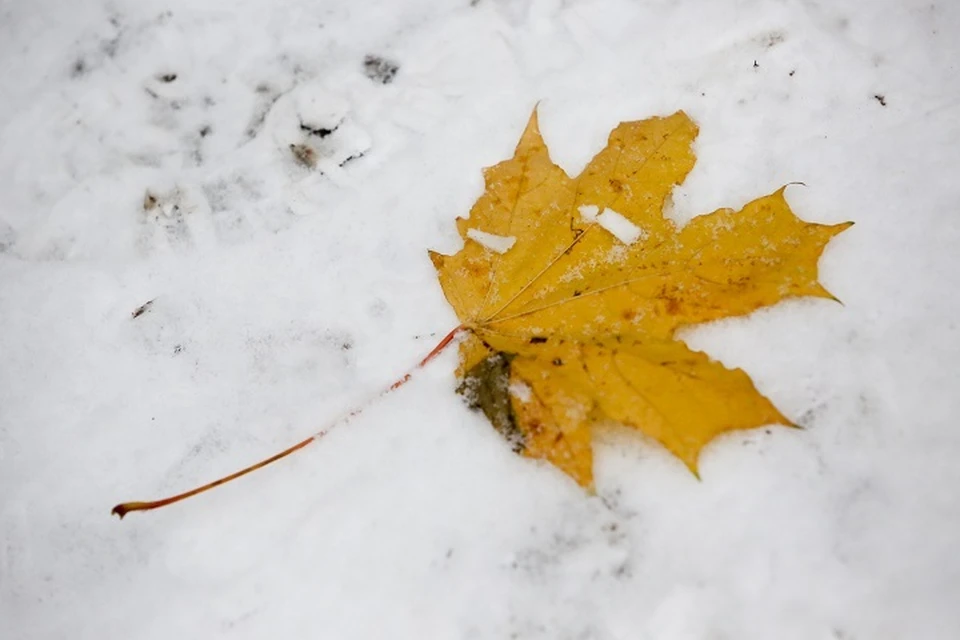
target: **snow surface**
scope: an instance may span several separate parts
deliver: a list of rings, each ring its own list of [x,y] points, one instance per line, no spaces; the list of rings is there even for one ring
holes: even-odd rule
[[[5,0],[0,15],[0,638],[430,638],[804,640],[954,639],[960,637],[960,430],[957,426],[960,384],[960,180],[960,3],[947,1],[521,0],[355,2],[320,0]],[[598,496],[587,496],[556,470],[521,458],[455,395],[453,351],[323,441],[264,471],[174,508],[117,520],[108,511],[119,500],[158,498],[215,478],[299,440],[399,376],[457,322],[436,282],[425,249],[457,250],[456,225],[482,190],[482,168],[509,156],[536,101],[552,155],[571,173],[579,171],[619,121],[685,109],[701,126],[696,169],[672,199],[675,220],[745,202],[795,180],[787,195],[799,215],[814,221],[858,223],[830,244],[821,262],[823,283],[845,303],[803,299],[685,333],[690,345],[749,372],[761,390],[806,430],[776,428],[729,435],[706,450],[699,482],[659,448],[630,433],[610,432],[598,443]],[[313,170],[293,156],[291,145],[314,161]]]

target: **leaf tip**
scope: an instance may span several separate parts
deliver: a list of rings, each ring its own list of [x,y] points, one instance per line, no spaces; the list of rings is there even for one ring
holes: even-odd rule
[[[432,250],[428,250],[428,254],[433,265],[437,270],[442,269],[444,262],[446,256]]]
[[[534,107],[529,118],[526,126],[517,145],[515,155],[519,154],[524,148],[533,147],[545,146],[539,127],[539,101]]]
[[[682,460],[689,471],[699,483],[702,479],[700,474],[698,461],[699,457],[699,450],[690,456],[683,456]]]
[[[821,284],[819,283],[814,283],[812,291],[808,295],[815,297],[823,298],[839,304],[845,306],[841,300]]]
[[[691,140],[691,142],[699,136],[700,128],[696,121],[683,110],[678,110],[677,115],[681,117],[684,122],[689,129]]]
[[[772,405],[773,415],[767,425],[758,425],[754,428],[760,428],[771,425],[784,426],[790,428],[802,428],[802,427],[786,416],[778,409]]]
[[[691,125],[696,129],[698,128],[695,122],[685,110],[679,109],[670,116],[667,117],[667,119],[674,118],[682,119]]]

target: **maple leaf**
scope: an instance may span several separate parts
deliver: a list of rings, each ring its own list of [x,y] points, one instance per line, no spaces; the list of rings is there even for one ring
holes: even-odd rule
[[[792,296],[834,297],[817,282],[817,261],[828,241],[853,223],[828,226],[803,222],[792,213],[781,190],[747,204],[741,211],[722,209],[697,218],[680,230],[662,214],[667,197],[692,169],[695,159],[691,147],[698,130],[685,113],[620,124],[611,134],[607,145],[575,179],[551,161],[534,112],[512,158],[485,171],[486,189],[466,218],[456,219],[465,246],[452,257],[430,252],[445,294],[461,321],[416,366],[384,389],[381,396],[400,388],[466,330],[469,337],[460,343],[460,389],[523,454],[548,460],[589,490],[593,488],[592,429],[605,420],[632,426],[659,441],[696,473],[700,450],[716,436],[727,431],[776,424],[793,426],[739,369],[732,370],[691,349],[673,335],[679,327],[747,313]],[[160,500],[123,502],[111,509],[116,516],[168,506],[226,484],[302,450],[363,411],[365,403],[335,419],[309,437],[252,465],[190,490]]]
[[[631,426],[660,442],[695,473],[702,447],[724,432],[773,424],[793,426],[740,369],[729,369],[674,337],[679,327],[747,313],[792,296],[834,297],[818,283],[817,262],[828,241],[853,223],[823,225],[804,222],[792,214],[782,189],[746,204],[740,211],[723,209],[695,218],[681,230],[663,214],[664,201],[695,165],[692,144],[699,130],[684,112],[621,124],[610,133],[608,145],[573,179],[551,160],[534,111],[512,158],[484,170],[486,189],[466,217],[455,221],[465,246],[453,256],[430,252],[443,292],[469,334],[460,346],[461,389],[525,455],[548,460],[586,488],[593,488],[592,428],[608,420]]]

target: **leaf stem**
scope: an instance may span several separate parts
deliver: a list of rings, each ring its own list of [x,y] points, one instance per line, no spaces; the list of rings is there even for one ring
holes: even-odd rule
[[[320,439],[335,427],[348,421],[362,412],[370,404],[368,402],[353,409],[330,423],[319,431],[290,447],[254,464],[211,482],[179,494],[154,501],[133,501],[119,504],[112,509],[111,513],[122,519],[127,514],[134,511],[146,511],[164,507],[197,495],[241,477],[288,456]],[[445,335],[429,353],[413,368],[382,391],[377,398],[382,397],[402,386],[410,380],[414,373],[425,366],[447,348],[465,327],[461,324]]]

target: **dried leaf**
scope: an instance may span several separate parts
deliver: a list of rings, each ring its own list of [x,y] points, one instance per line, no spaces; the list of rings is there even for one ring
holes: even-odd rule
[[[607,145],[575,179],[551,161],[534,112],[511,159],[484,170],[486,189],[467,217],[455,221],[465,246],[452,257],[430,252],[444,292],[470,336],[460,344],[462,389],[483,389],[485,410],[501,431],[521,434],[524,454],[550,461],[588,489],[593,487],[591,432],[596,425],[610,420],[634,427],[663,444],[696,474],[699,454],[706,444],[723,432],[791,422],[757,391],[745,372],[726,368],[673,337],[679,327],[748,313],[791,296],[834,297],[817,282],[817,262],[828,240],[853,224],[823,225],[804,222],[792,213],[781,190],[751,202],[739,211],[723,209],[696,218],[680,230],[662,212],[666,198],[694,166],[693,142],[698,128],[684,113],[620,124],[611,134]]]

